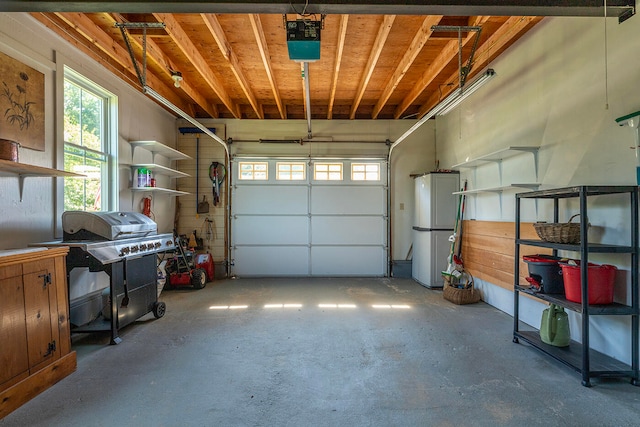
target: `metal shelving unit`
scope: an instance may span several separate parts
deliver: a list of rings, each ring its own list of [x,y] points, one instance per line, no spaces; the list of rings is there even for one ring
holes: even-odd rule
[[[514,319],[513,342],[517,343],[522,340],[559,361],[574,369],[582,375],[582,386],[591,387],[591,377],[630,377],[633,385],[640,386],[639,365],[639,321],[640,309],[638,271],[639,252],[638,221],[638,186],[576,186],[566,188],[552,189],[516,194],[516,224],[515,247],[514,288]],[[520,208],[522,199],[553,199],[554,222],[558,222],[560,199],[579,198],[580,218],[587,218],[588,198],[595,195],[628,194],[631,223],[630,245],[614,245],[589,243],[587,234],[588,224],[583,220],[580,225],[580,244],[559,244],[520,238]],[[561,295],[543,294],[531,292],[527,287],[519,285],[520,245],[536,246],[554,249],[554,256],[560,250],[580,252],[581,266],[581,287],[582,303],[578,304],[567,300]],[[581,314],[582,318],[582,344],[572,341],[569,347],[560,348],[545,344],[541,341],[538,331],[533,330],[521,331],[519,317],[519,296],[521,292],[541,300],[556,304]],[[627,254],[631,259],[631,305],[616,304],[600,305],[588,305],[588,258],[590,253],[604,253]],[[589,343],[589,317],[598,315],[623,316],[631,316],[631,366],[591,349]]]

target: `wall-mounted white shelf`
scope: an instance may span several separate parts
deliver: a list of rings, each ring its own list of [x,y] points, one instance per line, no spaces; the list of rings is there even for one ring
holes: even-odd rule
[[[172,196],[178,196],[191,194],[187,192],[170,189],[159,187],[131,187],[129,191],[136,192],[142,192],[155,193],[167,195]]]
[[[461,163],[452,166],[451,169],[474,168],[488,163],[499,162],[508,158],[525,153],[532,153],[536,161],[536,171],[537,169],[537,153],[540,147],[536,146],[510,146],[492,153],[487,154],[474,159],[471,159]]]
[[[476,158],[467,160],[452,166],[451,169],[456,170],[467,169],[473,174],[472,183],[478,182],[477,178],[481,171],[486,171],[481,166],[493,167],[491,165],[497,166],[497,180],[495,187],[473,188],[452,193],[456,195],[468,195],[472,196],[483,193],[490,193],[499,195],[499,208],[502,213],[502,193],[508,191],[517,193],[539,189],[541,184],[536,182],[524,183],[520,182],[515,183],[505,182],[503,175],[503,161],[518,156],[526,154],[531,154],[533,158],[533,167],[536,181],[538,180],[538,146],[509,146],[505,148]],[[474,201],[477,205],[477,198],[474,197]]]
[[[475,189],[471,190],[454,192],[455,195],[466,194],[489,193],[500,193],[506,190],[527,190],[532,191],[538,189],[541,185],[538,183],[514,183],[509,185],[497,187]]]
[[[120,165],[122,166],[129,167],[133,170],[141,168],[144,168],[149,170],[155,174],[165,175],[171,178],[178,178],[189,177],[190,175],[186,173],[170,168],[161,165],[153,164],[134,164],[130,165]]]
[[[0,159],[0,171],[16,175],[18,175],[19,183],[20,201],[23,202],[23,195],[24,179],[28,177],[69,177],[84,178],[85,175],[44,167],[26,164]]]
[[[154,174],[166,176],[170,178],[178,178],[189,177],[190,175],[172,168],[165,166],[156,163],[156,155],[161,155],[171,161],[178,160],[191,159],[190,156],[157,141],[149,140],[138,140],[136,141],[128,141],[132,148],[132,158],[133,160],[135,148],[142,148],[152,153],[152,163],[121,164],[120,166],[129,168],[131,171],[132,184],[135,177],[135,170],[139,168],[149,169]],[[168,196],[179,196],[191,194],[190,193],[173,189],[160,187],[132,187],[128,188],[131,192],[132,205],[134,200],[134,195],[142,192]]]
[[[132,147],[132,155],[133,157],[133,152],[137,147],[141,147],[151,152],[154,158],[153,162],[155,163],[155,155],[159,154],[171,160],[191,159],[191,157],[179,151],[157,141],[149,140],[145,141],[129,141],[129,143]]]

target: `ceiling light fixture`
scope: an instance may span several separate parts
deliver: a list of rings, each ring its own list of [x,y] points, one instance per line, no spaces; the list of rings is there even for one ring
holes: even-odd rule
[[[175,88],[179,88],[180,86],[180,84],[183,79],[182,74],[180,71],[171,71],[171,78],[173,79]]]
[[[496,75],[495,71],[493,69],[489,69],[477,79],[467,86],[465,86],[455,91],[441,103],[442,107],[437,111],[436,115],[441,116],[446,114],[456,107],[464,100]]]
[[[494,77],[496,74],[493,69],[488,69],[478,78],[468,85],[456,90],[446,98],[435,106],[392,144],[389,151],[388,157],[390,160],[393,149],[427,121],[437,115],[441,116],[447,113],[457,106],[469,96]]]

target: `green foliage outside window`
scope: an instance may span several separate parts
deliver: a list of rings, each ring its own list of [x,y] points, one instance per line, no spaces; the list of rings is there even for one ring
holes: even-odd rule
[[[96,95],[70,81],[65,80],[64,91],[64,158],[65,170],[82,174],[88,178],[65,178],[64,191],[64,210],[101,210],[102,201],[101,194],[103,188],[101,184],[103,176],[106,180],[108,156],[105,152],[103,137],[104,121],[104,98]]]

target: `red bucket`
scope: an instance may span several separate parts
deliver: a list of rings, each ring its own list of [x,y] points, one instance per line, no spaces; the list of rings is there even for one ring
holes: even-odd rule
[[[611,304],[613,302],[614,284],[617,268],[612,265],[600,265],[589,263],[588,268],[588,303],[591,305]],[[562,274],[564,279],[565,295],[567,300],[581,304],[581,270],[579,265],[572,265],[561,262]]]

